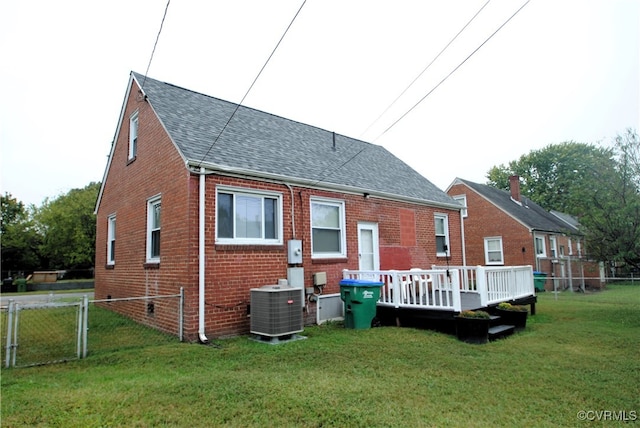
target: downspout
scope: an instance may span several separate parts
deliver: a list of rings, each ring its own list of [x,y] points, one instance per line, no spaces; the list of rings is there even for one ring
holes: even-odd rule
[[[461,230],[462,250],[462,266],[466,266],[466,251],[465,236],[464,223],[464,219],[462,213],[462,209],[460,212],[460,222]]]
[[[535,231],[531,228],[531,235],[533,238],[533,262],[535,263],[536,267],[536,271],[540,272],[540,260],[538,257],[538,253],[536,250],[536,235]]]
[[[201,166],[199,177],[199,318],[198,336],[200,342],[206,345],[209,341],[205,334],[205,169]]]

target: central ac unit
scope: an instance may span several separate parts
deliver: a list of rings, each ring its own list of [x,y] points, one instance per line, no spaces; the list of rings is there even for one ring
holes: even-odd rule
[[[303,331],[302,295],[299,288],[284,286],[271,285],[258,288],[251,289],[251,311],[250,332],[261,336],[276,337],[291,335]]]

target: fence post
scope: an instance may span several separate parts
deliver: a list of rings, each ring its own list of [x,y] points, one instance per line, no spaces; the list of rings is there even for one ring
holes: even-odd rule
[[[179,311],[179,339],[182,343],[183,339],[183,330],[184,308],[184,287],[180,287]]]
[[[11,355],[13,351],[12,336],[13,322],[13,318],[15,310],[15,300],[10,298],[9,302],[7,320],[7,333],[5,363],[5,367],[8,368],[10,367],[11,359]]]
[[[19,303],[14,303],[14,315],[13,334],[12,353],[11,366],[16,367],[17,354],[18,346],[19,346],[18,341],[19,318],[20,312]]]
[[[89,305],[88,296],[84,294],[82,302],[83,319],[82,328],[83,335],[82,342],[83,343],[82,358],[86,358],[87,354],[88,346],[88,315]]]

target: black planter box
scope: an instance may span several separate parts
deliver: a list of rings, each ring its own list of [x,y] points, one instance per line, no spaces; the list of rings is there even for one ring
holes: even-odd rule
[[[526,323],[528,315],[528,311],[518,311],[504,310],[496,307],[496,314],[500,316],[501,324],[512,325],[515,327],[516,332],[524,330],[526,327]]]
[[[476,344],[483,344],[488,342],[489,338],[489,334],[490,319],[476,318],[469,318],[457,316],[455,317],[456,329],[456,334],[458,339],[467,343]]]

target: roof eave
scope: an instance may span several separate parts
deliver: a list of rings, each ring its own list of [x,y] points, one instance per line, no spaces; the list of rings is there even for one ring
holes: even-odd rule
[[[450,204],[442,202],[416,198],[368,189],[331,183],[323,182],[320,186],[317,180],[312,180],[278,174],[269,173],[261,171],[252,170],[190,160],[186,162],[186,167],[196,173],[201,168],[205,168],[206,173],[215,173],[232,176],[284,183],[314,189],[336,191],[347,194],[362,195],[383,199],[411,203],[421,205],[454,210],[459,211],[463,208],[455,202]]]

